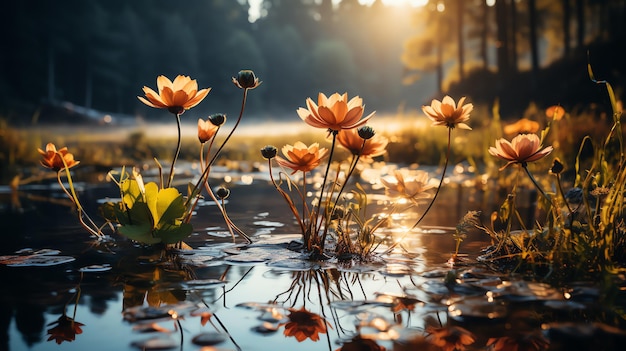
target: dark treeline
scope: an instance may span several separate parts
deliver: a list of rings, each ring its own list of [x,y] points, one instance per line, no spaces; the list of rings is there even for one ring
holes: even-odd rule
[[[546,98],[540,91],[545,82],[538,75],[554,62],[576,60],[564,73],[586,76],[586,50],[601,41],[610,48],[597,54],[605,61],[623,62],[626,7],[623,0],[499,0],[491,7],[482,0],[435,0],[419,10],[383,6],[380,0],[369,6],[361,5],[358,0],[343,0],[334,7],[331,0],[264,0],[259,19],[250,24],[248,15],[249,5],[245,0],[187,0],[183,2],[164,0],[63,0],[22,0],[4,4],[5,18],[0,24],[3,35],[3,47],[0,56],[0,114],[13,123],[28,119],[41,104],[63,101],[99,110],[134,115],[159,116],[158,112],[147,109],[136,99],[144,85],[155,88],[157,75],[188,75],[197,80],[201,88],[212,87],[209,97],[196,109],[198,113],[229,112],[237,111],[240,96],[229,80],[241,69],[253,69],[264,83],[251,97],[255,113],[264,117],[278,117],[293,113],[309,97],[315,97],[319,93],[346,92],[363,97],[368,107],[382,112],[395,110],[402,106],[417,108],[439,92],[456,92],[486,103],[504,95],[521,95],[528,99]],[[570,88],[567,77],[555,76],[553,83]],[[597,72],[608,74],[623,67],[604,67],[600,64]],[[521,73],[528,84],[522,90],[519,83]],[[625,79],[622,73],[605,78]],[[510,81],[517,83],[512,92]]]
[[[248,2],[232,0],[187,0],[183,2],[164,0],[67,0],[61,1],[25,0],[11,2],[5,5],[6,20],[1,23],[5,49],[1,56],[0,100],[3,115],[14,116],[16,111],[28,112],[43,102],[66,101],[82,106],[117,113],[159,115],[158,111],[147,110],[136,98],[144,84],[156,89],[156,77],[162,74],[172,78],[178,74],[184,74],[198,80],[200,87],[213,87],[208,97],[196,110],[205,113],[237,111],[240,93],[229,80],[241,69],[253,69],[264,83],[251,97],[255,112],[269,116],[294,112],[309,96],[316,97],[318,92],[346,92],[363,97],[370,109],[395,109],[402,99],[412,95],[400,93],[411,89],[401,85],[402,67],[399,59],[403,41],[411,32],[410,16],[398,22],[380,22],[382,6],[366,7],[355,1],[345,0],[339,8],[333,9],[330,0],[317,4],[312,1],[266,0],[263,9],[266,15],[253,23],[248,22]]]

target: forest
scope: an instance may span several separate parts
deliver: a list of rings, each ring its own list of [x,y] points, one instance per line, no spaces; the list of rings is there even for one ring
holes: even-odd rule
[[[245,0],[187,0],[183,2],[160,0],[66,0],[62,1],[24,0],[4,4],[6,15],[0,25],[3,35],[3,48],[0,57],[0,116],[11,124],[27,126],[42,107],[69,103],[90,109],[149,119],[160,118],[159,111],[147,110],[137,99],[143,86],[155,86],[157,75],[187,75],[197,80],[200,87],[212,87],[210,98],[195,112],[208,113],[236,108],[239,95],[229,80],[241,69],[252,69],[264,83],[251,98],[255,118],[293,117],[306,98],[321,93],[343,92],[363,97],[369,108],[388,113],[414,109],[443,94],[466,95],[473,102],[490,104],[499,99],[505,117],[518,118],[530,101],[545,105],[560,104],[568,108],[603,98],[601,88],[590,82],[586,64],[591,64],[598,79],[606,79],[614,85],[618,97],[623,97],[626,32],[626,0],[443,0],[423,2],[422,6],[389,6],[381,0],[365,2],[357,0],[262,0],[255,19],[251,17],[250,4]]]

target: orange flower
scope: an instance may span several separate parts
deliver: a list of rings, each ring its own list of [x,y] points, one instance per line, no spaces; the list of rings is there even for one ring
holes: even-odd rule
[[[504,127],[504,133],[508,135],[513,135],[523,133],[535,133],[541,128],[538,122],[530,120],[526,118],[523,118],[514,123],[509,124]]]
[[[75,321],[71,318],[63,314],[58,320],[50,323],[49,326],[56,325],[46,332],[50,335],[47,341],[55,340],[57,344],[61,344],[64,340],[70,342],[75,340],[75,336],[82,333],[81,326],[84,326],[84,324]]]
[[[303,307],[299,310],[291,310],[288,316],[289,321],[285,325],[284,336],[294,336],[300,343],[306,339],[309,338],[313,341],[319,341],[319,333],[326,333],[327,331],[326,322],[320,315],[309,312]]]
[[[41,165],[47,168],[53,169],[57,171],[64,169],[67,164],[67,168],[71,168],[79,164],[81,162],[74,160],[73,154],[69,153],[67,147],[64,147],[58,150],[57,150],[55,145],[52,143],[47,143],[45,151],[39,148],[38,147],[38,151],[43,157],[40,161]]]
[[[306,101],[308,109],[300,107],[297,112],[301,119],[306,123],[314,127],[327,129],[337,132],[342,129],[351,129],[359,127],[363,125],[373,116],[375,111],[366,117],[362,118],[364,107],[361,98],[357,96],[349,100],[347,93],[341,94],[335,93],[329,97],[319,92],[317,105],[310,97]]]
[[[371,162],[373,157],[382,156],[386,151],[386,147],[388,143],[388,139],[377,134],[366,140],[361,137],[357,129],[348,129],[346,130],[341,130],[337,135],[337,141],[354,155],[360,155],[360,159],[366,162]]]
[[[553,150],[552,146],[543,147],[538,136],[534,134],[521,134],[517,136],[510,142],[504,139],[496,140],[496,146],[488,148],[491,155],[502,159],[509,162],[501,168],[502,170],[512,164],[517,163],[524,165],[528,162],[536,161],[548,155]]]
[[[157,77],[158,93],[145,85],[143,88],[146,98],[138,96],[138,99],[146,105],[156,108],[163,108],[174,114],[181,114],[186,110],[191,108],[197,105],[204,99],[211,89],[209,88],[198,90],[198,85],[196,80],[192,80],[189,76],[178,75],[173,82],[166,77],[162,75]]]
[[[443,125],[451,129],[457,127],[463,129],[472,130],[465,122],[469,120],[469,115],[473,108],[473,104],[468,104],[464,105],[465,97],[461,98],[458,103],[458,107],[454,100],[449,96],[445,96],[442,101],[433,99],[430,106],[422,106],[423,112],[434,122],[433,125]]]
[[[442,328],[437,328],[431,327],[427,328],[428,335],[427,339],[430,343],[439,347],[444,351],[465,350],[465,347],[474,343],[476,337],[469,331],[460,327],[452,326],[454,327]]]
[[[405,178],[404,174],[399,171],[395,171],[393,177],[386,177],[380,179],[383,185],[385,186],[387,195],[393,198],[402,197],[417,203],[419,199],[431,197],[429,196],[431,195],[425,192],[437,186],[433,184],[429,184],[429,180],[428,173],[424,171],[419,171],[413,176]]]
[[[547,117],[552,119],[556,121],[560,120],[565,115],[565,111],[564,108],[558,105],[554,105],[547,108],[545,112]]]
[[[286,145],[282,148],[282,152],[285,158],[278,156],[275,158],[279,165],[293,170],[292,175],[298,171],[306,172],[310,171],[318,166],[323,158],[326,156],[328,150],[325,148],[319,148],[319,143],[314,143],[307,147],[304,143],[299,141],[292,145]]]
[[[198,137],[199,141],[203,144],[211,139],[218,132],[219,126],[214,124],[211,120],[206,120],[198,119]]]

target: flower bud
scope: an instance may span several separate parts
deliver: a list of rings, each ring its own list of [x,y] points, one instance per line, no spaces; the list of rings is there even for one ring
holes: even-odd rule
[[[367,126],[363,126],[357,130],[359,136],[364,139],[366,140],[370,139],[375,135],[375,131],[371,127]]]
[[[209,116],[208,119],[212,124],[216,126],[220,126],[224,124],[226,120],[226,116],[225,114],[217,113]]]
[[[216,196],[223,200],[224,199],[228,198],[228,197],[230,194],[230,190],[222,186],[216,190]]]
[[[232,78],[234,84],[238,87],[242,89],[253,89],[260,85],[261,83],[252,70],[242,70],[238,72],[237,77]]]
[[[559,159],[554,159],[552,167],[550,169],[550,173],[555,174],[559,174],[564,170],[564,166],[560,161]]]
[[[267,159],[271,159],[275,157],[277,153],[277,148],[271,145],[267,145],[261,149],[261,153],[264,158]]]

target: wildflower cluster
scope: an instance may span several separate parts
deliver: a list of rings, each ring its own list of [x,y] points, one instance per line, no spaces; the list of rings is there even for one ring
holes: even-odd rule
[[[518,176],[511,192],[498,211],[492,214],[492,223],[490,227],[477,225],[491,236],[493,243],[479,259],[502,268],[533,271],[534,277],[562,282],[572,279],[594,279],[600,274],[617,272],[626,261],[623,254],[626,245],[624,219],[624,203],[626,191],[626,165],[621,124],[621,110],[608,83],[604,82],[607,86],[613,109],[613,126],[604,140],[594,140],[588,135],[583,140],[574,162],[574,179],[563,178],[568,164],[555,157],[544,175],[551,178],[542,182],[536,178],[528,164],[544,159],[554,151],[558,144],[543,146],[550,138],[551,132],[558,130],[558,124],[567,114],[561,106],[553,106],[546,109],[547,125],[540,135],[523,133],[516,136],[510,141],[503,139],[496,140],[496,145],[488,150],[491,155],[506,162],[499,171],[514,166],[526,175],[537,194],[537,218],[532,224],[524,221],[517,208],[518,195],[524,188]],[[585,160],[582,150],[587,147],[594,150],[592,160]],[[553,267],[568,267],[567,270],[554,271]]]
[[[231,221],[218,197],[223,200],[226,196],[220,192],[216,197],[208,181],[211,167],[241,121],[245,107],[248,91],[258,87],[261,83],[252,70],[242,70],[232,79],[235,86],[243,90],[241,109],[235,125],[220,146],[213,150],[213,146],[217,133],[226,121],[226,116],[222,114],[213,114],[206,120],[198,119],[198,138],[200,145],[200,161],[202,172],[197,182],[189,185],[187,194],[183,195],[174,185],[175,167],[181,148],[181,115],[186,111],[196,106],[206,98],[211,88],[199,89],[197,81],[187,76],[179,75],[173,81],[163,75],[157,78],[157,91],[145,86],[142,88],[146,97],[138,96],[139,100],[148,106],[166,110],[174,115],[177,124],[178,138],[173,158],[170,164],[170,169],[165,182],[161,165],[155,158],[159,172],[159,181],[144,183],[143,178],[137,169],[133,168],[130,172],[123,168],[121,172],[109,171],[109,178],[116,183],[120,190],[120,198],[118,202],[110,201],[101,206],[101,214],[115,231],[135,241],[146,244],[179,244],[192,233],[191,217],[203,190],[215,201],[234,240],[236,233],[249,241],[249,237]],[[105,237],[101,229],[83,211],[73,185],[69,169],[79,164],[66,147],[57,150],[55,145],[49,143],[44,150],[38,150],[42,156],[41,165],[57,171],[59,184],[78,209],[80,222],[90,233],[100,238]],[[61,180],[62,174],[68,178],[69,191]]]
[[[374,116],[374,112],[364,117],[364,104],[359,96],[349,99],[347,94],[335,93],[329,96],[320,93],[316,104],[310,97],[306,101],[306,108],[300,107],[297,111],[300,118],[310,126],[327,130],[331,143],[329,150],[316,143],[307,145],[299,141],[292,145],[285,145],[280,156],[274,146],[267,146],[260,151],[268,161],[271,181],[286,201],[302,232],[305,249],[318,257],[324,257],[327,242],[333,242],[335,255],[365,257],[380,243],[375,241],[374,232],[386,222],[389,216],[400,209],[398,205],[408,200],[412,205],[401,208],[405,210],[417,206],[421,200],[431,198],[431,203],[414,226],[418,225],[437,197],[431,196],[428,191],[437,187],[437,193],[445,174],[445,167],[439,187],[431,183],[427,172],[420,171],[415,175],[406,175],[401,171],[396,171],[393,175],[380,179],[393,205],[388,210],[385,218],[369,217],[365,209],[368,202],[366,192],[358,185],[351,192],[351,200],[345,196],[347,187],[359,161],[369,163],[386,153],[388,139],[375,133],[366,123]],[[434,125],[445,125],[450,131],[456,127],[463,129],[471,129],[466,123],[473,108],[473,104],[464,104],[464,97],[457,103],[447,95],[442,101],[435,100],[423,109]],[[307,198],[307,174],[317,168],[324,160],[326,165],[318,193],[310,204]],[[345,162],[333,163],[337,145],[351,153],[351,158]],[[278,180],[272,173],[272,159],[284,169],[290,170],[279,174]],[[289,177],[301,172],[300,182]],[[288,183],[288,191],[282,188],[283,183]]]

